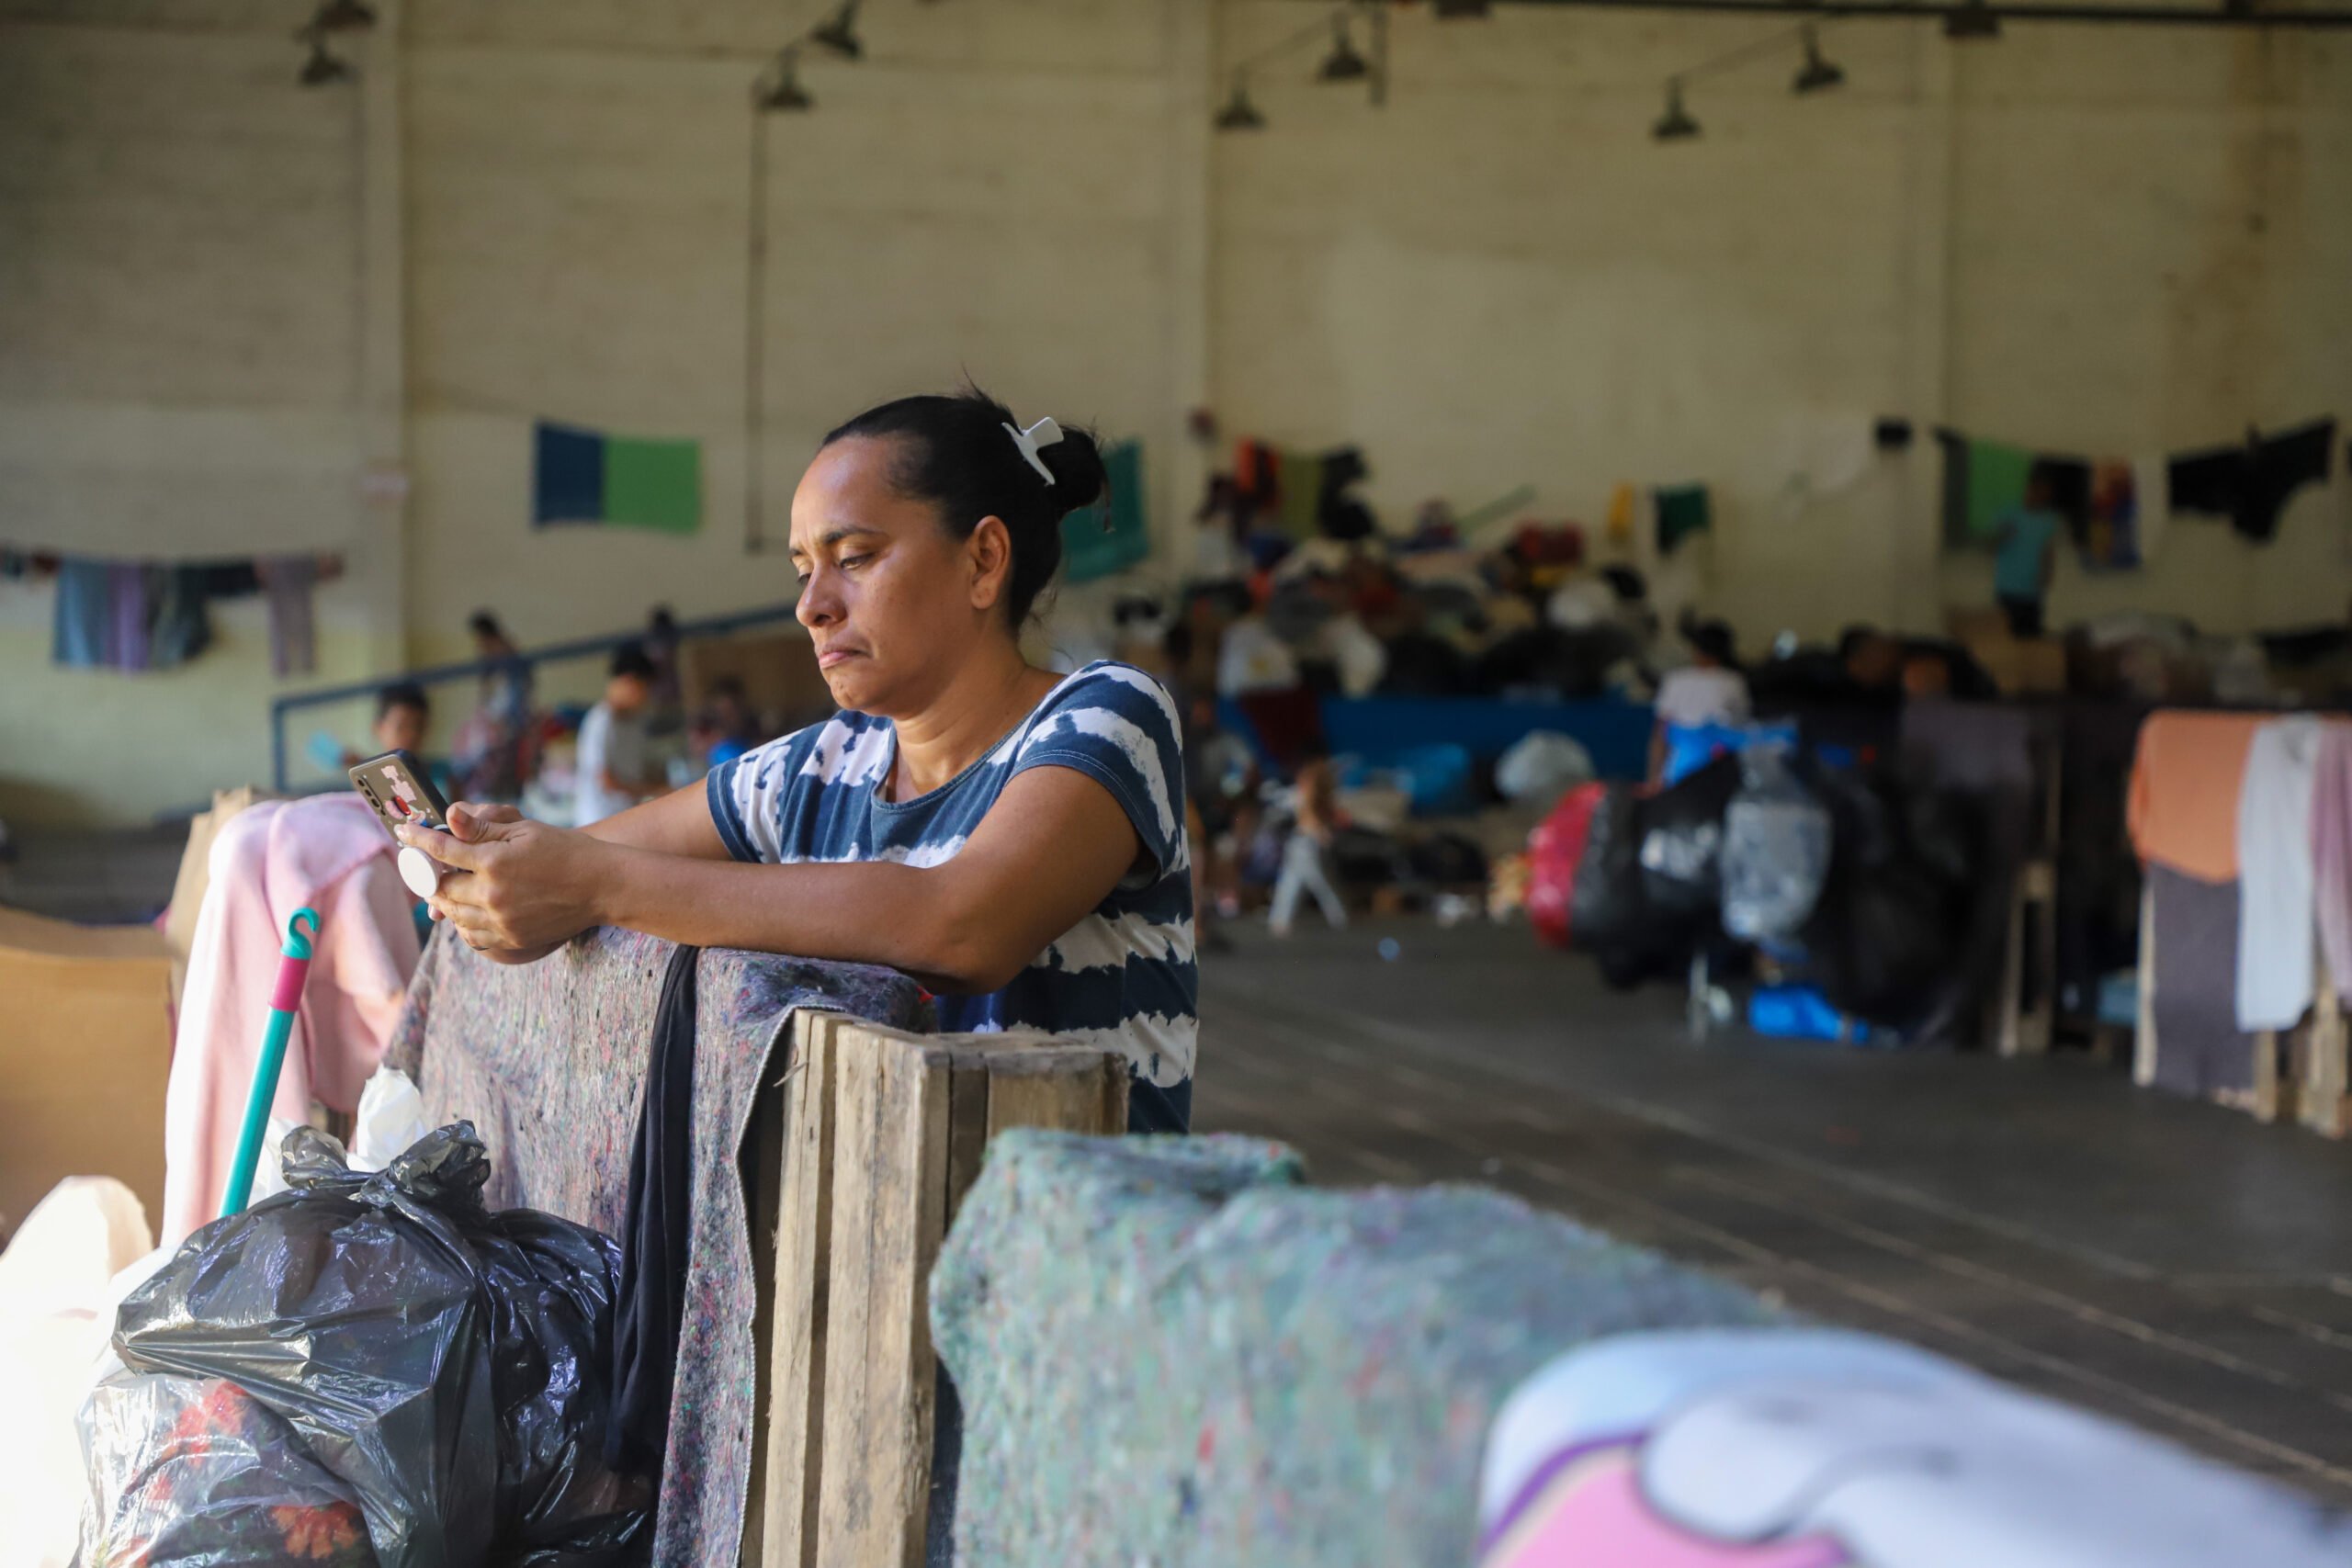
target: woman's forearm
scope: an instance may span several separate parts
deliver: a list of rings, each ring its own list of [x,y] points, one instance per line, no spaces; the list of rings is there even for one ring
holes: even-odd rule
[[[1004,982],[1000,963],[946,882],[933,871],[884,863],[765,865],[695,858],[616,845],[599,879],[596,920],[698,946],[736,948],[897,967],[940,991],[989,990]]]

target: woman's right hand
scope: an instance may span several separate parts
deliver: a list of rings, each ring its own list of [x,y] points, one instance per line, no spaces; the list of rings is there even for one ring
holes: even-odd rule
[[[479,844],[500,836],[495,829],[527,820],[515,806],[497,804],[481,805],[466,802],[452,803],[448,815],[449,835],[467,844]],[[523,964],[537,962],[567,943],[569,936],[523,946],[481,945],[461,930],[459,933],[486,958],[504,964]],[[430,916],[435,921],[448,920],[436,898],[430,906]],[[430,843],[421,845],[430,854]]]

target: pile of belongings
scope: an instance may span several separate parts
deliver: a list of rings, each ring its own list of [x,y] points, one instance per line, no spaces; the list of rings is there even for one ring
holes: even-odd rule
[[[620,1568],[648,1560],[653,1520],[653,1478],[616,1470],[605,1460],[620,1252],[606,1236],[528,1209],[490,1213],[480,1197],[491,1167],[470,1122],[429,1132],[378,1173],[352,1170],[334,1139],[299,1126],[284,1141],[286,1190],[202,1228],[119,1306],[113,1343],[119,1364],[101,1377],[81,1413],[81,1440],[90,1489],[77,1562],[87,1568],[169,1562],[222,1568],[300,1562],[363,1568]]]
[[[1815,986],[1839,1011],[1892,1030],[1913,1026],[1948,969],[1968,927],[1983,822],[1965,797],[1905,780],[1887,769],[1831,768],[1789,747],[1768,746],[1718,758],[1669,787],[1646,796],[1622,785],[1575,793],[1560,806],[1533,854],[1540,867],[1582,839],[1566,912],[1532,893],[1539,931],[1591,953],[1612,986],[1682,976],[1702,951],[1735,964],[1751,945],[1770,954],[1787,975]]]

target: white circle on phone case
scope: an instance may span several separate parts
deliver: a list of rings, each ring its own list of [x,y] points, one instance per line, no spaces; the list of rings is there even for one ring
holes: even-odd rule
[[[423,852],[412,846],[403,846],[396,858],[397,868],[403,884],[419,898],[430,897],[437,889],[441,868],[438,863]]]

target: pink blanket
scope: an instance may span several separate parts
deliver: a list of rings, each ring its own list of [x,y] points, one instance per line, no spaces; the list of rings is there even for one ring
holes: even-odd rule
[[[307,1119],[313,1100],[348,1112],[380,1060],[420,953],[408,894],[393,865],[397,848],[358,796],[341,794],[257,804],[231,819],[211,845],[209,883],[192,939],[167,1093],[165,1118],[166,1177],[159,1240],[171,1247],[216,1216],[248,1096],[288,918],[306,904],[321,915],[320,936],[271,1112],[294,1122]]]

